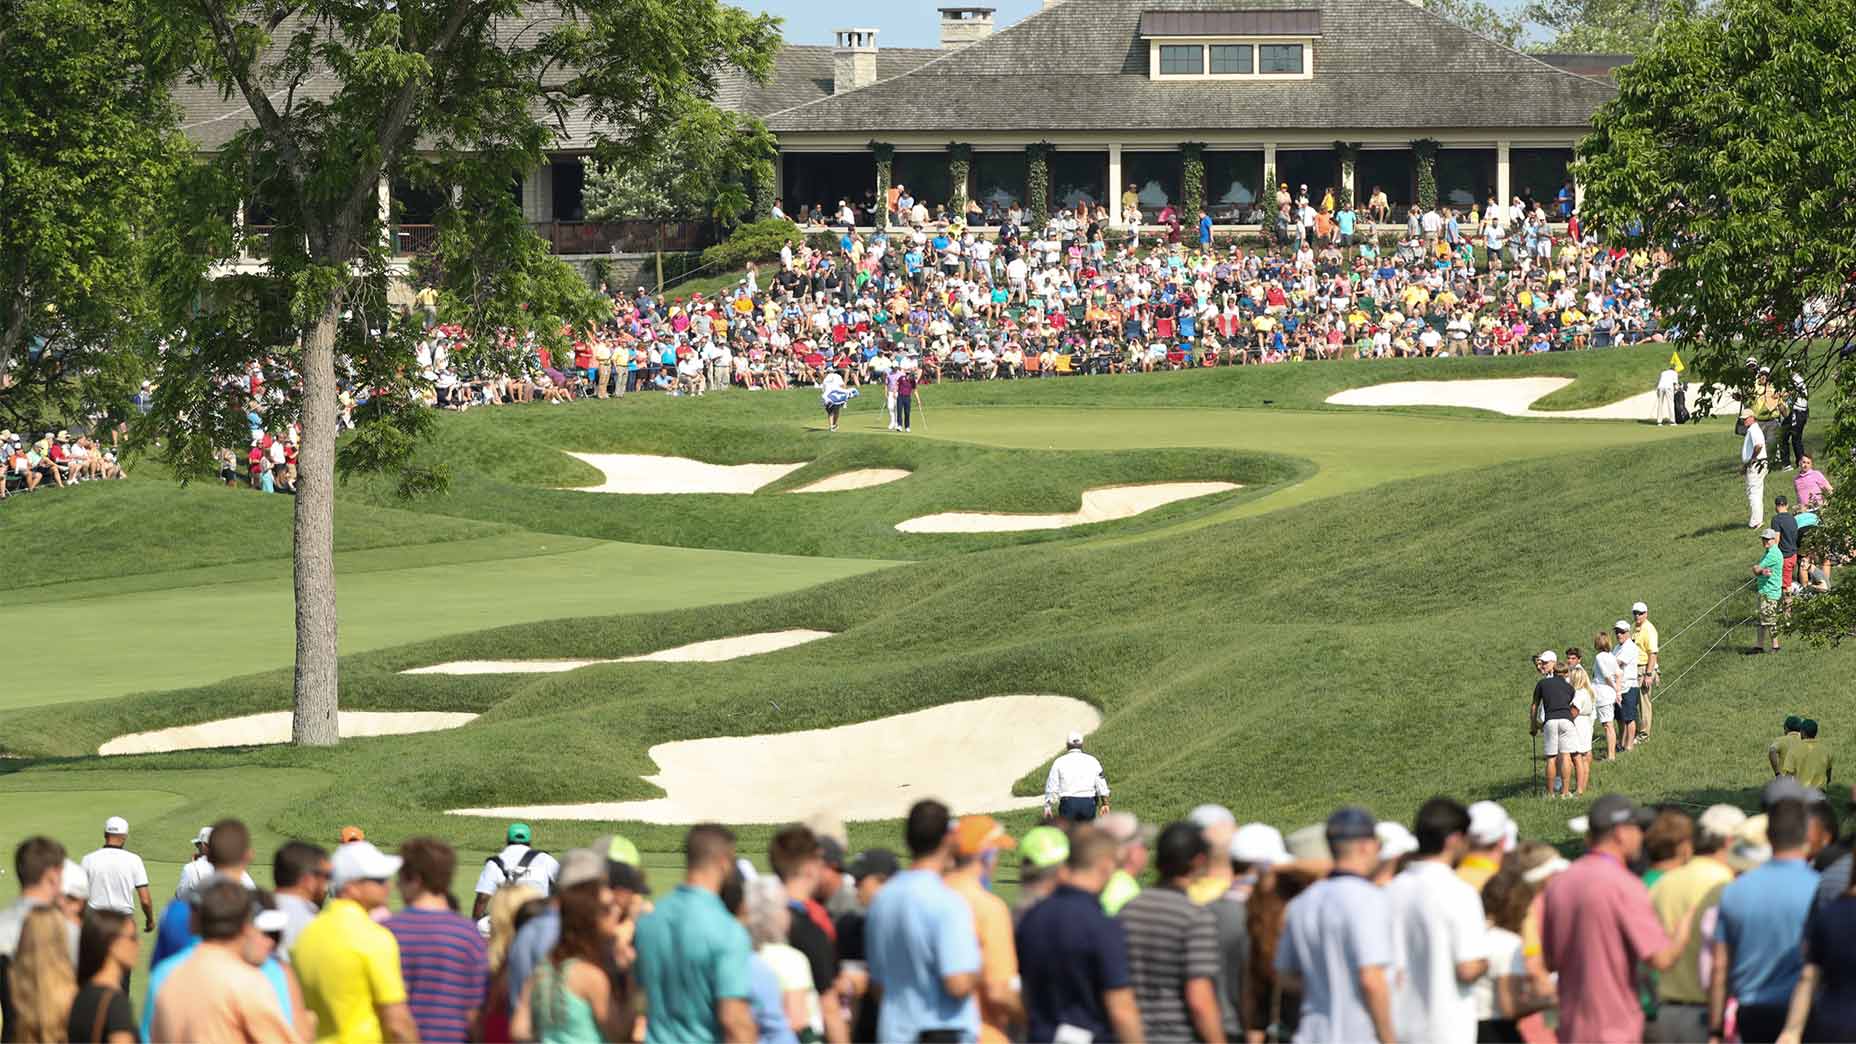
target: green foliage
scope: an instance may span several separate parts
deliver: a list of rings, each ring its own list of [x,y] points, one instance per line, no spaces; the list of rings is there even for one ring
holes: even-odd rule
[[[1652,47],[1659,29],[1667,24],[1711,13],[1716,7],[1710,0],[1532,0],[1521,9],[1522,20],[1541,26],[1550,34],[1537,49],[1548,52],[1641,54]]]
[[[1416,201],[1421,208],[1428,210],[1437,205],[1438,193],[1435,171],[1435,162],[1440,143],[1434,139],[1417,139],[1410,142],[1416,168]]]
[[[1186,220],[1194,220],[1205,205],[1204,178],[1205,168],[1204,159],[1205,143],[1187,141],[1179,146],[1182,156],[1182,206]]]
[[[969,192],[972,146],[964,143],[951,143],[947,146],[948,154],[950,192],[949,213],[950,219],[959,220],[964,217]]]
[[[872,140],[867,146],[873,154],[876,174],[876,200],[878,208],[882,210],[885,216],[883,220],[887,224],[887,207],[888,193],[893,181],[893,163],[895,151],[895,145]]]
[[[738,226],[723,242],[707,248],[701,254],[702,263],[707,269],[720,270],[740,268],[750,261],[761,262],[777,258],[784,244],[802,239],[801,230],[793,222],[777,218],[767,218]]]
[[[1050,190],[1049,157],[1054,147],[1046,141],[1027,145],[1027,219],[1032,226],[1040,228],[1048,222],[1050,214],[1049,196]]]
[[[139,0],[10,0],[0,6],[0,426],[24,429],[78,420],[96,410],[117,411],[135,388],[160,333],[156,284],[165,266],[199,268],[197,260],[163,255],[171,239],[173,188],[189,161],[169,93],[179,67],[176,42],[166,26],[150,23],[150,5]]]
[[[1336,203],[1350,207],[1356,204],[1357,187],[1355,183],[1357,163],[1361,149],[1361,143],[1336,140],[1333,144],[1333,148],[1337,155],[1341,171],[1341,184],[1337,187],[1339,196]]]
[[[1517,47],[1521,43],[1528,17],[1507,14],[1483,0],[1427,0],[1424,6],[1426,10],[1457,26],[1510,47]]]
[[[691,106],[643,156],[621,161],[595,161],[587,171],[584,195],[588,218],[595,221],[640,220],[667,222],[711,218],[733,224],[749,211],[748,182],[776,154],[773,139],[758,118],[727,112],[709,105]]]

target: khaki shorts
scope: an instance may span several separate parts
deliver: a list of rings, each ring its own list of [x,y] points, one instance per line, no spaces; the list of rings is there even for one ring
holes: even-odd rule
[[[1570,754],[1578,752],[1579,740],[1579,732],[1574,721],[1567,719],[1555,719],[1545,722],[1545,742],[1544,753],[1549,757],[1561,754]]]

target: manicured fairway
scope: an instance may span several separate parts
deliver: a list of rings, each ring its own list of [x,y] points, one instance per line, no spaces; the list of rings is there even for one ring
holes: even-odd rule
[[[337,556],[343,651],[348,654],[484,627],[570,616],[654,611],[737,601],[794,589],[879,568],[886,563],[669,548],[533,535],[519,548],[504,540],[477,551],[499,555],[425,566],[415,549],[406,568],[387,567],[395,555],[377,551]],[[37,588],[26,604],[9,597],[0,603],[0,632],[60,634],[59,649],[0,687],[0,709],[104,698],[134,691],[196,685],[292,663],[294,653],[292,590],[287,560],[253,565],[245,578],[239,569],[214,569],[198,584],[183,574],[168,574],[180,585],[107,597],[93,581],[73,585],[72,597],[56,601],[57,588]]]

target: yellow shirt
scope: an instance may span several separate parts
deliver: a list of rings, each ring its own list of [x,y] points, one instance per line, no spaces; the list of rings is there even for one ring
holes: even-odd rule
[[[292,952],[292,964],[300,980],[305,1000],[318,1017],[318,1040],[357,1044],[383,1041],[384,1035],[377,1010],[408,1000],[402,977],[398,942],[385,927],[374,922],[356,901],[334,898],[301,933]]]
[[[1701,1004],[1708,1000],[1700,975],[1699,960],[1705,940],[1700,939],[1699,926],[1693,923],[1695,916],[1711,901],[1718,902],[1719,891],[1735,878],[1732,870],[1714,858],[1698,856],[1682,866],[1663,875],[1649,891],[1651,904],[1667,934],[1674,940],[1686,924],[1691,937],[1676,965],[1660,975],[1658,989],[1663,1003]]]
[[[1010,910],[1003,900],[987,891],[976,881],[963,877],[950,877],[946,882],[951,889],[964,898],[973,909],[976,933],[981,951],[981,978],[988,983],[1012,984],[1020,977]],[[980,993],[981,1026],[979,1039],[984,1044],[1006,1044],[1009,1040],[1009,1020],[1004,1012],[999,1011],[986,1001],[986,991]]]
[[[1830,751],[1815,739],[1803,739],[1796,745],[1789,767],[1803,787],[1821,790],[1827,786],[1831,776],[1832,767]],[[1782,768],[1787,766],[1782,762]]]
[[[1633,638],[1640,652],[1640,673],[1647,673],[1652,656],[1660,655],[1660,647],[1658,631],[1653,623],[1646,619],[1636,628]]]
[[[1469,884],[1480,894],[1483,888],[1499,869],[1499,863],[1485,856],[1473,853],[1464,857],[1459,864],[1456,871],[1459,878]]]

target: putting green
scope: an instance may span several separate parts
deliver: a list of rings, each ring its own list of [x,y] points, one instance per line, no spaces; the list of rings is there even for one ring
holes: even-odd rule
[[[796,589],[876,569],[890,563],[661,547],[534,535],[524,548],[565,547],[566,552],[516,556],[516,547],[504,547],[504,557],[422,564],[436,550],[382,550],[337,555],[342,651],[352,653],[494,626],[566,617],[654,611],[733,602]],[[0,691],[0,708],[15,708],[118,696],[134,691],[199,685],[294,662],[293,592],[287,562],[252,565],[248,580],[219,568],[202,571],[201,583],[101,597],[94,582],[78,582],[73,597],[57,600],[58,586],[34,592],[34,603],[0,607],[0,632],[60,634],[61,654],[41,658],[30,675]],[[391,569],[387,564],[401,555],[411,567]]]

